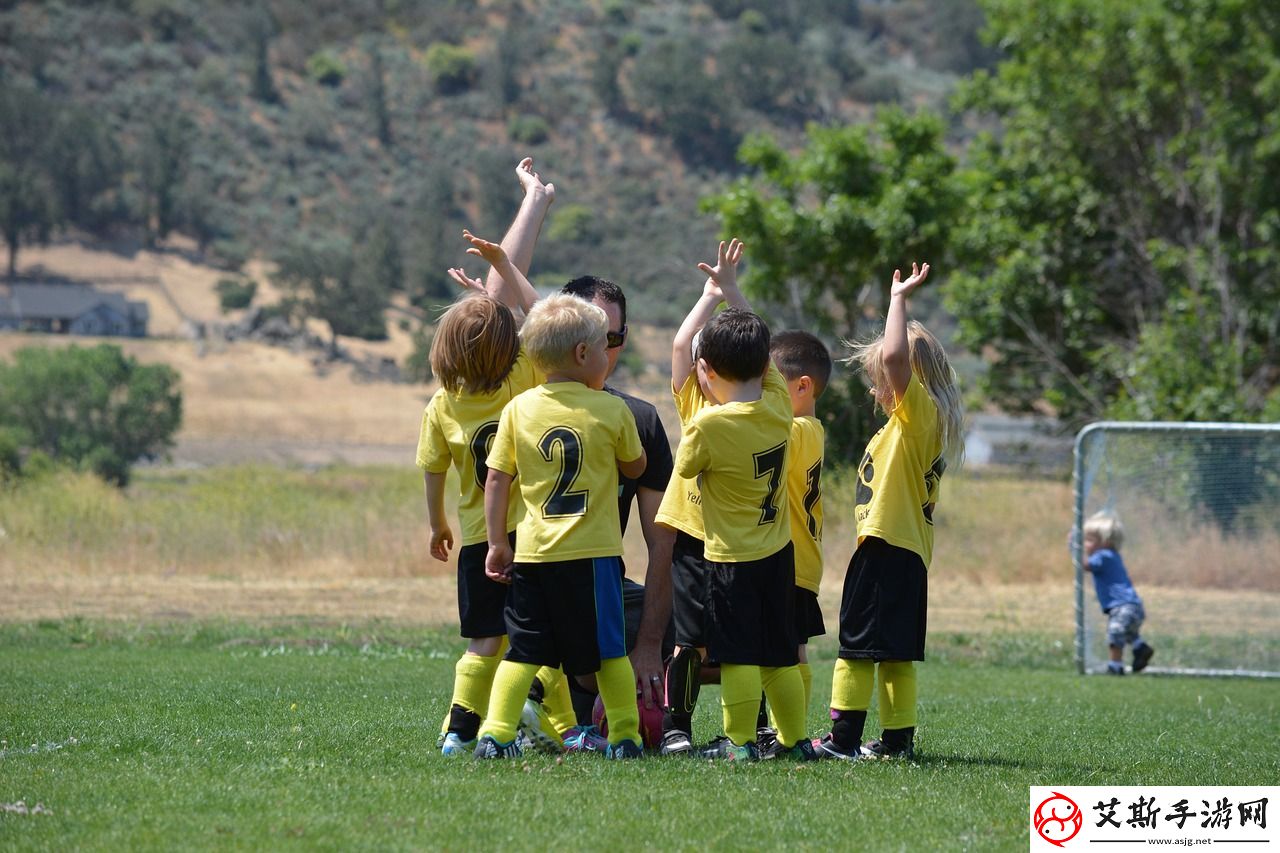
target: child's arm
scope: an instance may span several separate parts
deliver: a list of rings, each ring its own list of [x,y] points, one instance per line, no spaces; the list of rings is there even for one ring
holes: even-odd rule
[[[697,333],[714,314],[721,301],[728,301],[731,307],[749,308],[736,283],[736,267],[741,259],[743,244],[735,238],[727,244],[722,240],[719,246],[717,263],[715,267],[700,262],[697,268],[707,274],[702,296],[691,310],[679,328],[673,341],[671,378],[673,393],[679,393],[693,366],[692,342]]]
[[[506,524],[510,496],[509,492],[514,476],[493,468],[489,468],[484,491],[484,506],[488,545],[485,563],[485,575],[496,582],[510,583],[514,555],[508,538]]]
[[[430,544],[429,549],[431,556],[440,561],[447,561],[454,542],[453,535],[446,518],[444,497],[447,472],[438,472],[424,471],[424,483],[430,533]]]
[[[643,450],[641,450],[640,456],[629,462],[618,461],[618,468],[622,476],[629,479],[638,479],[644,472],[647,465],[647,457]]]
[[[511,225],[501,241],[501,247],[519,277],[514,277],[509,270],[493,265],[486,279],[486,290],[492,296],[512,308],[521,307],[527,312],[537,297],[526,277],[530,268],[534,249],[547,212],[555,199],[555,184],[542,182],[538,173],[533,171],[533,159],[526,156],[516,167],[515,174],[524,192],[520,207]]]
[[[906,298],[916,287],[926,279],[931,267],[927,262],[922,267],[913,262],[911,277],[902,282],[900,270],[894,271],[890,303],[886,319],[886,326],[881,351],[881,358],[896,401],[901,400],[905,395],[911,376],[907,330]]]
[[[526,314],[537,300],[537,294],[525,276],[510,259],[507,253],[502,246],[475,236],[464,228],[463,237],[472,244],[467,253],[481,258],[491,265],[491,271],[484,288],[491,297],[513,309],[518,308]],[[468,284],[474,288],[474,280],[467,280]]]

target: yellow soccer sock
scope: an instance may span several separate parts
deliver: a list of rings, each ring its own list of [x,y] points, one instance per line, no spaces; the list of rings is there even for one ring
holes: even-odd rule
[[[537,672],[537,678],[543,683],[543,705],[557,733],[562,736],[577,723],[567,678],[561,669],[544,667]]]
[[[762,685],[767,698],[779,742],[786,748],[794,746],[807,735],[807,710],[804,704],[804,684],[797,665],[783,667],[760,667]]]
[[[616,745],[628,739],[637,745],[643,744],[639,732],[639,714],[636,699],[635,676],[629,658],[623,656],[602,660],[597,676],[597,683],[608,723],[609,744]]]
[[[757,720],[762,688],[760,667],[754,665],[734,664],[721,664],[721,700],[725,733],[735,745],[740,746],[756,741]]]
[[[882,729],[887,730],[914,728],[917,722],[917,683],[914,663],[910,661],[886,661],[879,664],[879,713]]]
[[[498,657],[484,657],[467,652],[463,654],[455,666],[455,679],[451,705],[456,705],[472,712],[483,718],[487,712],[494,674],[500,661]]]
[[[833,710],[845,710],[864,711],[869,708],[875,681],[875,664],[869,660],[854,660],[838,659],[836,664],[833,676],[832,695],[830,706]]]
[[[488,712],[478,732],[478,736],[490,735],[501,744],[508,744],[514,741],[522,709],[538,667],[538,665],[505,660],[500,663],[494,676]]]
[[[798,668],[803,683],[805,704],[804,705],[806,717],[811,704],[812,688],[812,671],[809,664],[803,662],[798,664]]]

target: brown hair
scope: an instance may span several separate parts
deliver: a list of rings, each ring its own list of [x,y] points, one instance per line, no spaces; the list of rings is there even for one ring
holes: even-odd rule
[[[430,350],[430,362],[433,373],[448,392],[489,393],[499,388],[510,372],[519,354],[520,343],[516,321],[512,313],[506,306],[487,296],[478,295],[464,298],[449,308],[440,318]]]

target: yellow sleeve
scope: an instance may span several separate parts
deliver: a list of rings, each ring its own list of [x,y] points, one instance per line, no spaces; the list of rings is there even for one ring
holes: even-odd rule
[[[620,404],[620,418],[622,425],[615,448],[615,456],[618,461],[625,463],[638,459],[643,452],[643,447],[641,443],[634,417],[629,408],[624,402],[617,398],[613,398]]]
[[[507,381],[513,396],[545,383],[546,379],[545,374],[535,366],[521,345],[517,358],[508,376]]]
[[[904,431],[914,433],[924,428],[931,428],[936,424],[938,415],[936,406],[913,371],[905,392],[891,416],[903,424]]]
[[[438,411],[438,402],[444,393],[443,389],[436,392],[424,410],[420,430],[416,459],[417,467],[433,473],[445,473],[453,462],[445,433],[437,421]]]
[[[689,479],[694,479],[707,468],[710,461],[705,439],[697,424],[692,424],[684,431],[675,460],[675,471],[679,476]]]
[[[673,394],[676,410],[682,424],[687,425],[700,410],[705,407],[707,403],[697,379],[696,370],[692,370],[679,390]]]
[[[498,429],[486,461],[487,467],[496,469],[512,476],[516,476],[517,470],[515,448],[516,435],[515,408],[514,404],[508,404],[503,410],[500,416]]]

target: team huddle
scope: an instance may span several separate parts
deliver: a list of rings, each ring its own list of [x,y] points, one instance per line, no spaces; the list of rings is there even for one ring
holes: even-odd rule
[[[828,348],[808,331],[772,332],[743,297],[735,274],[745,248],[737,239],[721,243],[714,263],[698,264],[706,282],[672,342],[671,385],[682,430],[674,460],[652,406],[605,386],[626,337],[625,300],[617,286],[597,278],[576,279],[561,293],[540,299],[526,278],[536,237],[555,192],[523,161],[516,169],[526,197],[501,245],[464,233],[472,253],[492,267],[485,281],[450,272],[469,292],[440,317],[430,361],[440,386],[424,412],[416,462],[424,471],[432,556],[445,561],[455,541],[444,510],[445,477],[451,467],[459,478],[458,600],[462,634],[470,643],[456,665],[453,697],[437,743],[443,754],[495,758],[520,756],[525,749],[598,753],[607,758],[640,758],[647,747],[660,753],[732,760],[910,757],[916,723],[915,661],[923,660],[934,510],[943,472],[962,455],[962,410],[954,373],[937,338],[906,316],[906,298],[929,274],[927,263],[903,281],[895,270],[883,336],[856,347],[849,361],[860,365],[888,421],[870,442],[859,466],[855,515],[858,542],[844,582],[828,733],[806,731],[812,679],[805,644],[826,632],[817,596],[822,573],[824,431],[814,411],[834,369]],[[635,496],[650,556],[645,590],[625,579],[622,533]],[[696,746],[693,719],[701,683],[720,682],[723,732]],[[877,684],[882,734],[863,744],[865,719]]]

